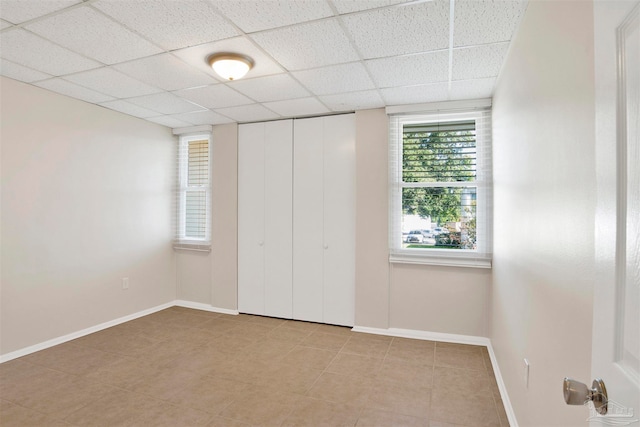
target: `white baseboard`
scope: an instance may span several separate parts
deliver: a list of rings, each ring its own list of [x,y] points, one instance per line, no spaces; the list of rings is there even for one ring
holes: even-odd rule
[[[182,307],[189,308],[206,311],[219,313],[233,315],[237,315],[239,314],[238,310],[233,310],[215,307],[208,304],[194,302],[183,300],[174,300],[174,305]]]
[[[518,424],[497,362],[496,357],[489,338],[483,337],[441,333],[425,331],[394,328],[388,328],[388,329],[354,326],[351,331],[358,332],[397,337],[418,339],[463,344],[478,345],[486,346],[489,354],[496,380],[509,422],[511,427],[518,427]]]
[[[497,383],[507,416],[509,423],[511,427],[518,427],[518,423],[511,403],[507,391],[506,386],[502,377],[492,345],[491,346],[491,342],[487,347]]]
[[[156,312],[171,307],[175,305],[175,300],[149,309],[144,310],[106,322],[75,332],[40,343],[17,350],[0,356],[0,363],[2,363],[61,344],[90,334],[130,321]]]
[[[445,342],[464,344],[489,346],[490,341],[488,338],[484,337],[450,334],[409,329],[391,328],[386,329],[355,326],[351,329],[355,332],[358,332],[389,336],[398,337]]]

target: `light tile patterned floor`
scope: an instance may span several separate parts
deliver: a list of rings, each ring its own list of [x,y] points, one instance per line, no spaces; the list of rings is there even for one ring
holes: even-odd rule
[[[45,350],[0,365],[0,426],[53,426],[225,426],[416,426],[437,427],[460,426],[509,426],[494,376],[488,353],[484,347],[386,337],[352,332],[348,328],[246,315],[232,316],[177,307],[172,308]]]

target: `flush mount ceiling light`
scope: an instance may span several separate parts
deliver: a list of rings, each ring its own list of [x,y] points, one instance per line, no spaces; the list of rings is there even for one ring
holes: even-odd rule
[[[236,80],[241,78],[253,67],[254,62],[250,57],[241,54],[224,52],[226,53],[218,53],[210,55],[207,60],[210,65],[219,76],[227,80]]]

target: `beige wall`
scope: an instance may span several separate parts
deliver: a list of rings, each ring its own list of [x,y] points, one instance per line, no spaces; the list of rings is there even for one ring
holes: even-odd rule
[[[167,128],[1,77],[1,248],[1,332],[0,353],[4,354],[168,302],[175,300],[175,273],[171,226],[172,189],[174,182],[176,141]],[[129,276],[131,289],[123,291],[120,280]]]
[[[176,255],[177,265],[177,299],[203,304],[220,309],[237,310],[237,123],[214,126],[212,138],[212,238],[211,253],[179,250]]]
[[[356,325],[360,327],[413,329],[423,331],[465,335],[488,336],[488,307],[490,280],[490,270],[470,268],[442,267],[388,263],[388,121],[384,109],[357,111],[356,114],[356,271]]]
[[[493,100],[495,227],[491,330],[491,339],[520,426],[556,426],[584,425],[588,414],[584,408],[565,406],[560,387],[564,375],[590,382],[595,200],[593,26],[592,2],[587,1],[531,1],[501,74]],[[524,357],[531,362],[529,388],[524,385]]]

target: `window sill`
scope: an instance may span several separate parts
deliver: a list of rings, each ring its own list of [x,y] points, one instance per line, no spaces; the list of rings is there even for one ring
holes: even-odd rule
[[[402,252],[403,253],[393,253],[389,255],[389,263],[406,264],[429,265],[437,266],[454,267],[477,268],[492,269],[492,261],[490,257],[473,254],[460,254],[456,255],[439,253],[428,254],[420,253],[418,254]]]
[[[206,252],[211,252],[211,245],[209,242],[199,241],[180,241],[173,243],[173,247],[174,251],[185,251]]]

